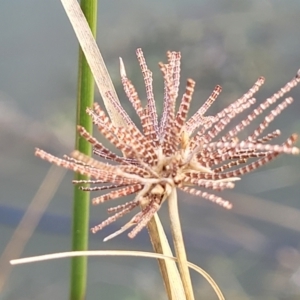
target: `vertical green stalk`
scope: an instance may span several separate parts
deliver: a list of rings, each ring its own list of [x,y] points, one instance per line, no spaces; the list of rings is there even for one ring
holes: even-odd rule
[[[76,124],[83,126],[89,133],[92,133],[92,121],[85,112],[86,108],[92,106],[94,99],[94,79],[84,55],[80,48],[79,53],[78,86],[77,107],[77,117]],[[84,192],[75,187],[74,192],[73,215],[72,238],[72,251],[82,251],[88,249],[89,221],[89,205],[90,197],[89,192]],[[87,266],[87,257],[76,257],[72,259],[71,266],[70,300],[84,300],[86,296]],[[96,35],[97,13],[97,0],[81,0],[81,7],[94,36]],[[75,148],[86,155],[91,155],[92,148],[88,142],[79,136],[76,131],[76,141]],[[75,178],[77,180],[86,180],[87,177],[76,173]]]

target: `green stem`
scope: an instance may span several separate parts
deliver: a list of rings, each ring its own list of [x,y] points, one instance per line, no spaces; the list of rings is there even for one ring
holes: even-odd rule
[[[194,296],[193,289],[191,281],[190,274],[187,262],[184,240],[183,239],[181,225],[178,210],[177,192],[175,186],[172,190],[171,194],[168,199],[169,212],[170,218],[170,224],[173,240],[176,256],[178,261],[178,265],[184,290],[186,296],[186,300],[194,300]]]
[[[82,126],[90,133],[92,133],[92,121],[85,112],[86,108],[92,106],[94,99],[94,79],[87,62],[81,49],[80,48],[79,53],[78,86],[77,107],[77,119],[76,123]],[[88,249],[89,221],[89,205],[90,197],[89,192],[84,192],[75,187],[74,192],[73,215],[72,240],[72,251],[82,251]],[[86,295],[87,267],[87,257],[76,257],[72,259],[71,268],[70,300],[84,300]],[[81,7],[93,34],[95,36],[96,32],[97,16],[97,0],[81,0]],[[86,155],[91,155],[91,145],[76,133],[76,143],[75,148]],[[77,180],[84,180],[88,177],[76,173],[75,178]]]

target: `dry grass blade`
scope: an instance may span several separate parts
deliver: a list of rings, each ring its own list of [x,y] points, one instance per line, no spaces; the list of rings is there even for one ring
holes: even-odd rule
[[[178,260],[175,257],[156,253],[137,251],[113,250],[104,250],[102,251],[87,251],[65,252],[50,254],[43,255],[32,257],[11,260],[10,262],[12,265],[16,265],[37,262],[50,260],[57,259],[74,257],[83,256],[119,256],[136,257],[155,258],[161,260],[174,262]],[[187,262],[187,266],[195,271],[204,277],[211,286],[216,294],[219,300],[225,300],[225,299],[220,289],[216,283],[210,275],[204,270],[198,266],[192,263]]]
[[[11,267],[8,263],[9,260],[14,257],[20,257],[28,241],[32,235],[36,228],[47,207],[54,195],[66,172],[65,170],[58,168],[52,165],[49,170],[40,187],[32,200],[20,222],[14,232],[10,240],[7,244],[0,258],[0,294],[9,276],[11,271]]]
[[[78,3],[78,1],[74,0],[61,0],[64,8],[68,16],[76,35],[94,76],[94,78],[104,102],[110,117],[117,126],[125,126],[126,124],[124,120],[120,114],[116,111],[113,105],[109,100],[106,93],[110,92],[115,100],[119,101],[113,84],[109,75],[104,61],[95,40],[93,36],[83,13]]]

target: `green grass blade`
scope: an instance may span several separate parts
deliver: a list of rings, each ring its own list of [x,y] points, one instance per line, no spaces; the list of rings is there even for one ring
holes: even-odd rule
[[[79,51],[78,89],[77,106],[77,119],[76,123],[84,127],[88,132],[92,133],[92,121],[85,112],[86,108],[92,106],[94,99],[94,79],[87,62],[81,49]],[[74,193],[73,214],[72,239],[72,251],[88,250],[89,221],[89,206],[90,196],[88,192],[84,192],[75,187]],[[87,270],[87,257],[77,257],[72,259],[71,267],[70,300],[81,300],[85,299],[86,292]],[[96,33],[97,13],[97,0],[81,0],[81,7],[85,15],[94,37]],[[75,148],[86,155],[91,155],[91,145],[76,133],[76,143]],[[77,180],[87,179],[86,177],[76,173],[75,178]]]

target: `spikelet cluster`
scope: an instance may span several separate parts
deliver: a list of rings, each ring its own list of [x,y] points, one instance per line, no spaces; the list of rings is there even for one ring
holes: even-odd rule
[[[146,89],[147,105],[143,107],[134,86],[127,77],[122,59],[120,59],[121,78],[123,87],[126,94],[140,120],[140,129],[134,123],[118,101],[109,91],[106,95],[127,124],[127,127],[116,127],[97,103],[86,111],[102,135],[112,144],[122,152],[124,156],[118,156],[93,137],[82,127],[78,127],[79,134],[92,145],[94,154],[103,160],[96,160],[76,151],[62,159],[53,156],[40,149],[36,149],[36,155],[50,162],[90,177],[90,180],[73,182],[77,184],[91,183],[92,187],[79,187],[84,190],[95,191],[109,190],[108,192],[92,200],[92,204],[98,204],[125,196],[135,194],[134,200],[109,208],[110,217],[91,229],[94,233],[135,209],[139,210],[129,222],[118,231],[106,238],[106,240],[119,234],[128,228],[134,226],[128,236],[133,238],[143,229],[168,197],[173,189],[177,188],[187,193],[201,197],[228,209],[233,206],[230,202],[214,194],[215,191],[233,188],[235,183],[241,176],[267,164],[281,154],[299,154],[299,149],[294,146],[297,137],[294,133],[281,144],[269,144],[280,135],[279,129],[266,134],[265,131],[269,125],[293,100],[289,97],[277,103],[282,97],[300,82],[300,72],[276,93],[254,108],[256,100],[253,96],[265,82],[261,76],[246,93],[214,116],[206,115],[207,111],[220,94],[221,88],[218,84],[209,97],[198,110],[188,119],[188,114],[196,82],[191,79],[187,80],[185,91],[176,110],[180,79],[180,66],[181,58],[179,52],[167,52],[167,64],[159,63],[164,82],[164,96],[162,117],[158,118],[154,97],[152,81],[152,73],[148,68],[142,50],[138,49],[136,53],[141,69]],[[268,109],[273,104],[273,109],[267,113],[264,119],[248,137],[242,140],[237,137],[240,132]],[[230,126],[233,120],[248,108],[249,114],[235,126]]]

